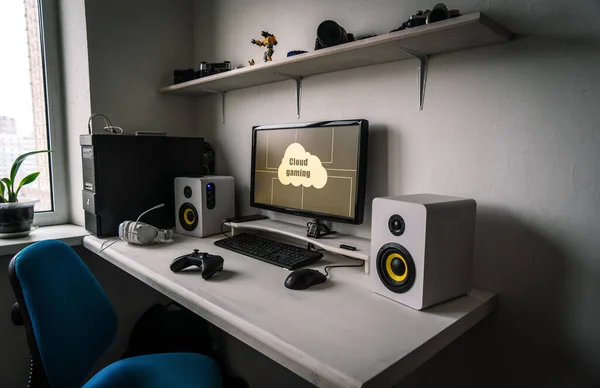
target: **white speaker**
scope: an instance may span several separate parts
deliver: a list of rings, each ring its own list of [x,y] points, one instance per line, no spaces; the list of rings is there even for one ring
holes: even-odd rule
[[[181,177],[175,178],[175,205],[176,233],[198,237],[203,237],[221,233],[221,224],[227,218],[233,217],[235,213],[234,186],[234,178],[229,176],[206,176],[202,177]]]
[[[472,199],[468,199],[431,194],[414,194],[374,199],[372,214],[370,272],[370,282],[373,291],[388,298],[418,310],[466,294],[472,288],[472,264],[476,211],[476,202]]]

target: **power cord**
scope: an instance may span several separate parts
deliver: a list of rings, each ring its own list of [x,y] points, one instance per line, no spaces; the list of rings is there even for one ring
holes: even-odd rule
[[[89,117],[88,122],[88,132],[90,135],[93,134],[93,128],[92,124],[95,117],[102,117],[104,121],[105,125],[103,129],[108,132],[114,135],[122,135],[124,132],[122,128],[117,126],[113,126],[110,120],[106,115],[99,113],[94,113]]]

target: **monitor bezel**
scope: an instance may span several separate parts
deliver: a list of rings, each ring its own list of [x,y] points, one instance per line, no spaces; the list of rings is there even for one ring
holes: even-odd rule
[[[359,225],[363,223],[366,191],[366,177],[368,150],[368,120],[362,119],[321,121],[297,123],[254,126],[252,134],[251,171],[250,196],[250,206],[256,208],[304,217],[328,221]],[[258,131],[289,129],[305,129],[319,127],[325,128],[333,126],[338,127],[355,126],[360,125],[359,136],[359,143],[357,149],[358,154],[357,179],[357,192],[355,205],[354,218],[297,209],[254,202],[255,182],[256,139]]]

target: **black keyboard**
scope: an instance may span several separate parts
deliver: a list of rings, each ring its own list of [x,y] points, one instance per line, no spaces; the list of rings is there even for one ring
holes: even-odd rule
[[[251,234],[242,233],[229,238],[223,239],[213,242],[217,246],[226,249],[275,265],[292,270],[312,264],[322,258],[323,254],[321,253],[298,247]]]

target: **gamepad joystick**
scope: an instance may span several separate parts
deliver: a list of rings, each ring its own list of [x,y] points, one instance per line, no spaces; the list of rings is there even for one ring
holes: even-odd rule
[[[217,255],[213,255],[199,251],[198,249],[194,249],[193,253],[181,256],[177,258],[171,263],[170,268],[173,272],[179,272],[193,265],[198,266],[202,271],[202,278],[206,280],[210,278],[219,271],[223,270],[223,265],[224,261],[222,257]]]

